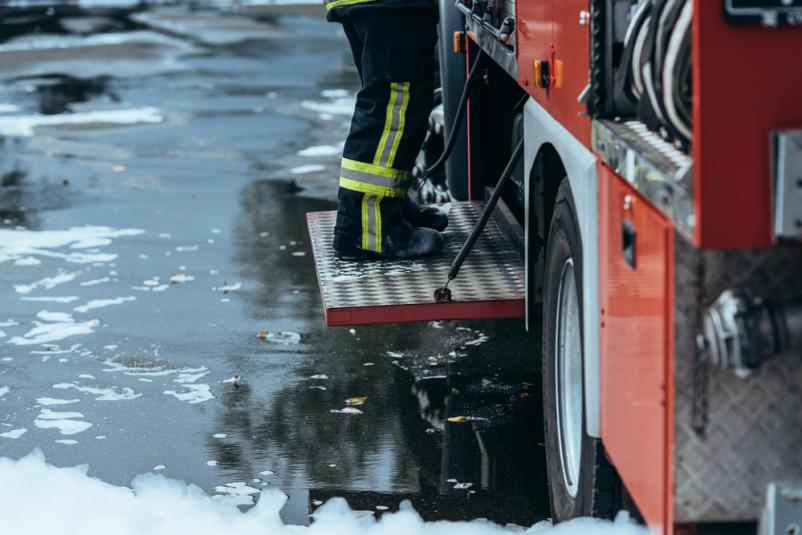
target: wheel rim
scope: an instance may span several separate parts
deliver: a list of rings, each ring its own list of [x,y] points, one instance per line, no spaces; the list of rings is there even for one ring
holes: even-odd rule
[[[582,369],[579,302],[573,261],[570,257],[563,265],[558,288],[555,342],[556,347],[555,380],[556,390],[557,430],[562,470],[566,489],[571,497],[576,497],[579,484],[579,475],[581,463],[582,423]]]

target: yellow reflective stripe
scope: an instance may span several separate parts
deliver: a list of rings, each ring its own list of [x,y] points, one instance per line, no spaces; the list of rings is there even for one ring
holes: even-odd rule
[[[394,179],[399,179],[401,180],[409,178],[412,172],[383,166],[351,160],[346,158],[342,158],[341,166],[346,169]]]
[[[409,184],[409,179],[401,179],[389,178],[373,174],[356,171],[345,168],[341,168],[340,175],[341,177],[378,186],[397,188],[407,188]]]
[[[366,3],[374,1],[375,0],[336,0],[332,2],[326,3],[326,9],[329,10],[339,7],[349,6],[352,5]]]
[[[385,122],[382,134],[373,160],[373,164],[378,165],[381,163],[381,158],[385,148],[386,143],[392,128],[394,114],[394,110],[397,98],[397,84],[391,81],[390,86],[390,93],[386,110]]]
[[[362,199],[361,206],[362,223],[361,228],[362,240],[362,244],[361,246],[363,250],[369,250],[369,216],[368,203],[369,199],[368,195],[364,195]]]
[[[397,150],[404,132],[405,122],[405,117],[409,102],[409,92],[410,86],[409,82],[402,83],[402,101],[399,112],[399,116],[398,129],[393,140],[388,160],[386,164],[391,167],[394,162]]]
[[[374,205],[375,229],[375,251],[380,254],[382,250],[382,223],[380,207],[382,196],[378,196]]]
[[[342,177],[340,177],[339,186],[348,190],[385,197],[402,198],[406,195],[406,188],[397,188],[378,186],[371,184]]]

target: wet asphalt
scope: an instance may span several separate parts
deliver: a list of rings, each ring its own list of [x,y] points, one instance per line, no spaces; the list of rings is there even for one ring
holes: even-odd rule
[[[0,47],[0,357],[0,456],[20,458],[38,447],[55,466],[87,464],[91,476],[122,486],[138,474],[155,470],[247,507],[261,487],[278,487],[290,496],[282,515],[289,523],[308,523],[309,507],[331,495],[347,495],[357,509],[393,508],[408,497],[426,518],[466,519],[479,516],[526,525],[547,516],[539,406],[538,341],[525,335],[523,321],[463,322],[330,329],[325,327],[305,222],[305,212],[335,209],[338,148],[345,137],[357,79],[342,32],[319,15],[265,14],[255,17],[212,11],[156,8],[143,12],[2,13],[4,33]],[[351,397],[367,397],[358,414],[333,414]],[[273,340],[256,337],[259,331],[288,333]],[[36,237],[71,229],[48,244]],[[103,239],[78,241],[93,231]]]

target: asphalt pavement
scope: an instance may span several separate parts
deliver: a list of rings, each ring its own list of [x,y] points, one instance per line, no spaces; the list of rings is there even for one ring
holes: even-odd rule
[[[457,322],[347,329],[325,328],[305,223],[306,211],[335,209],[338,161],[359,81],[341,31],[308,8],[295,12],[284,7],[250,16],[216,11],[162,8],[140,11],[1,12],[0,82],[0,456],[18,459],[38,447],[55,466],[87,465],[90,475],[121,486],[138,474],[153,471],[197,485],[206,492],[248,507],[265,487],[278,487],[291,497],[282,514],[287,522],[305,524],[310,505],[331,495],[348,495],[358,507],[379,512],[409,497],[426,518],[472,518],[480,515],[527,526],[546,516],[539,409],[538,343],[524,335],[523,321]]]

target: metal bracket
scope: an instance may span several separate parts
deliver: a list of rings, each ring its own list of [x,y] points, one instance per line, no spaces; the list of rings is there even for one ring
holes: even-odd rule
[[[776,132],[772,135],[772,171],[774,182],[774,230],[776,238],[787,238],[802,239],[802,130],[788,130]]]
[[[770,482],[767,489],[766,502],[758,533],[762,535],[802,535],[802,481]]]

